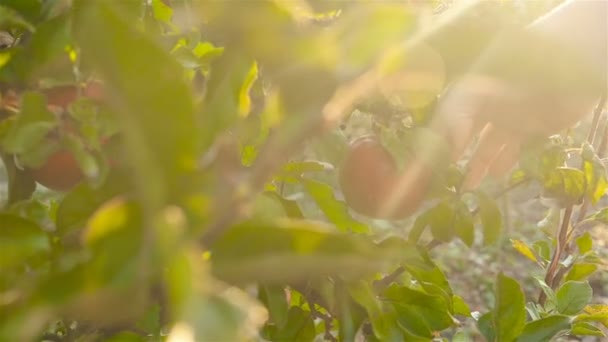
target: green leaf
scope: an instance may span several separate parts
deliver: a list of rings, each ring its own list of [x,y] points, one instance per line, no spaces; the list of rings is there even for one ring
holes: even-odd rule
[[[300,219],[305,218],[301,210],[297,201],[288,199],[283,197],[275,192],[268,191],[264,193],[280,202],[287,217],[292,218]]]
[[[575,264],[566,276],[565,280],[567,281],[571,280],[576,281],[584,280],[596,271],[598,266],[596,264],[584,263],[578,263],[580,264]]]
[[[578,314],[590,301],[594,292],[588,282],[572,281],[566,281],[557,292],[557,310],[561,313],[568,315]]]
[[[173,9],[165,4],[163,1],[159,0],[152,0],[152,7],[155,19],[156,19],[166,24],[171,24],[171,20],[173,15]]]
[[[363,236],[339,233],[319,222],[289,219],[282,219],[274,221],[249,221],[232,227],[214,243],[212,250],[213,271],[221,278],[237,281],[248,281],[255,280],[264,283],[281,283],[307,280],[330,275],[340,275],[346,278],[358,277],[383,270],[387,267],[391,257],[399,257],[398,251],[381,248]]]
[[[29,21],[33,22],[37,20],[41,14],[42,4],[40,1],[34,0],[3,0],[2,2],[3,6],[14,10]]]
[[[455,233],[453,228],[453,224],[455,220],[455,214],[451,206],[447,202],[442,202],[430,210],[429,211],[430,218],[428,222],[433,236],[436,239],[443,242],[447,242],[451,241]]]
[[[553,289],[549,286],[546,283],[542,277],[535,277],[536,282],[537,282],[548,299],[548,303],[546,304],[550,304],[554,306],[557,304],[557,300],[556,295]]]
[[[496,291],[496,304],[493,313],[493,324],[496,330],[496,341],[512,341],[520,334],[524,327],[526,319],[525,298],[522,290],[519,284],[513,279],[508,277],[501,273],[497,276]]]
[[[478,204],[479,208],[479,213],[483,229],[484,245],[494,244],[500,236],[502,231],[502,216],[495,201],[482,193],[477,193]]]
[[[260,300],[265,306],[268,309],[270,321],[278,327],[283,327],[287,321],[289,304],[287,301],[287,296],[285,288],[283,286],[261,285],[258,292]]]
[[[576,322],[572,327],[571,334],[577,336],[593,336],[604,337],[606,336],[602,330],[589,323],[585,322]]]
[[[576,322],[600,322],[603,326],[608,328],[608,305],[604,304],[592,304],[587,306],[583,309],[585,313],[579,314],[576,318]]]
[[[105,184],[95,189],[91,184],[83,183],[77,186],[68,193],[59,204],[56,215],[56,229],[60,235],[65,235],[85,227],[86,223],[91,215],[105,202],[117,195],[125,189],[125,179],[119,175],[112,175],[106,180]]]
[[[583,169],[587,186],[586,196],[590,199],[592,204],[596,204],[604,195],[608,189],[608,180],[606,174],[606,170],[603,163],[597,155],[589,143],[584,143],[582,155],[583,159]]]
[[[549,242],[545,240],[538,240],[540,241],[535,241],[533,244],[533,248],[537,255],[541,257],[544,261],[549,261],[551,257],[551,247],[549,246]]]
[[[496,328],[494,325],[494,320],[492,312],[487,312],[479,318],[477,322],[477,326],[482,335],[484,336],[487,341],[496,341]]]
[[[337,200],[334,195],[334,190],[330,185],[311,179],[303,179],[302,181],[307,191],[313,198],[319,207],[330,221],[343,231],[348,231],[358,233],[365,233],[369,231],[369,229],[366,225],[355,220],[350,216],[347,205],[342,201]]]
[[[460,315],[464,316],[469,317],[471,316],[471,312],[469,307],[467,303],[465,302],[463,298],[457,295],[453,296],[454,313]]]
[[[316,335],[314,322],[310,312],[302,310],[300,307],[292,306],[288,312],[287,321],[284,327],[283,327],[272,334],[272,340],[279,341],[312,341]]]
[[[252,69],[255,63],[249,56],[235,49],[226,49],[220,58],[212,63],[210,76],[205,85],[206,86],[202,117],[204,118],[199,139],[200,139],[200,144],[199,148],[205,150],[212,144],[218,134],[237,122],[244,107],[243,99],[247,102],[248,96],[243,98],[243,95],[248,95],[248,92],[243,93],[244,88],[248,88],[247,83],[251,81]]]
[[[517,338],[516,342],[537,342],[550,341],[557,333],[570,329],[571,325],[571,318],[567,316],[557,315],[553,315],[534,321],[527,323],[521,335]]]
[[[592,250],[593,244],[593,239],[589,233],[590,232],[586,232],[575,240],[580,254],[584,254]],[[606,215],[608,215],[608,211],[607,210]]]
[[[37,26],[29,41],[24,46],[17,49],[8,64],[4,66],[0,73],[0,78],[10,82],[27,83],[32,83],[36,77],[49,77],[53,76],[57,78],[65,77],[66,74],[70,75],[72,70],[72,65],[66,52],[66,48],[71,42],[70,30],[71,20],[69,13],[64,13],[46,21]]]
[[[586,192],[586,182],[585,175],[582,170],[571,168],[562,167],[556,169],[551,172],[544,178],[543,183],[545,190],[545,196],[556,198],[559,202],[561,206],[580,204]]]
[[[88,220],[86,229],[82,235],[82,240],[87,247],[91,248],[93,256],[86,269],[90,278],[90,282],[98,286],[109,284],[127,284],[134,279],[137,274],[137,256],[142,243],[142,229],[143,231],[141,212],[137,203],[118,197],[107,202],[96,211]]]
[[[35,30],[34,26],[23,17],[19,13],[13,9],[0,5],[0,27],[6,28],[7,27],[20,28],[25,29],[29,31],[33,31]]]
[[[384,292],[381,298],[386,301],[392,303],[399,314],[400,323],[406,325],[407,328],[416,334],[422,336],[429,336],[431,332],[443,330],[454,325],[454,320],[450,313],[448,304],[443,297],[436,295],[432,295],[403,286],[393,284]]]
[[[19,154],[33,149],[40,145],[44,145],[44,141],[49,132],[56,126],[56,121],[55,117],[47,108],[47,103],[45,97],[41,93],[31,92],[27,92],[23,97],[21,110],[16,119],[10,127],[2,142],[5,150],[10,153]]]
[[[109,342],[143,342],[147,340],[143,337],[133,332],[127,331],[125,331],[112,336],[105,341]]]
[[[51,245],[48,235],[33,222],[10,214],[0,214],[0,222],[2,222],[0,229],[0,265],[3,269],[17,266],[26,262],[31,258],[39,256],[44,256],[51,251]]]
[[[137,323],[137,327],[150,334],[154,336],[158,336],[161,332],[161,308],[159,304],[153,304],[146,312],[143,316]]]
[[[160,44],[134,27],[132,19],[111,1],[74,1],[74,20],[75,34],[82,51],[83,58],[89,61],[104,78],[109,105],[116,111],[116,118],[124,130],[129,132],[124,137],[134,176],[139,184],[144,184],[139,189],[147,202],[158,204],[172,185],[177,185],[185,172],[191,171],[196,165],[196,130],[194,105],[190,88],[182,76],[182,68]]]
[[[454,229],[456,234],[467,246],[471,247],[474,242],[474,226],[473,219],[471,213],[463,202],[457,208],[455,214],[454,223]]]
[[[354,300],[356,302],[366,309],[368,317],[373,329],[375,337],[381,340],[392,340],[400,334],[397,325],[397,318],[395,312],[384,307],[383,304],[372,290],[369,284],[362,281],[359,281],[348,288],[349,293]]]

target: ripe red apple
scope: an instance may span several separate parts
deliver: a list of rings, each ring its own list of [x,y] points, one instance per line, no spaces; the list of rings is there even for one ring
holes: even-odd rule
[[[83,178],[83,174],[77,162],[71,152],[64,150],[59,150],[51,155],[41,167],[29,169],[29,173],[35,181],[48,188],[57,191],[68,191],[80,182]]]
[[[49,156],[45,163],[36,168],[31,168],[29,171],[35,181],[50,189],[57,191],[67,191],[83,180],[84,176],[78,163],[70,151],[62,149]],[[80,90],[75,86],[60,86],[46,89],[42,92],[47,96],[47,103],[49,107],[58,107],[65,110],[68,106],[80,96],[86,97],[98,102],[103,101],[104,97],[103,85],[100,82],[92,81],[83,86]],[[73,130],[68,123],[62,129]],[[109,139],[102,139],[103,144]]]
[[[346,203],[357,212],[371,217],[389,219],[401,219],[408,216],[418,209],[427,194],[432,176],[431,169],[419,161],[414,160],[402,171],[398,170],[397,163],[390,153],[377,138],[370,136],[364,136],[352,142],[342,164],[339,174],[339,181]]]

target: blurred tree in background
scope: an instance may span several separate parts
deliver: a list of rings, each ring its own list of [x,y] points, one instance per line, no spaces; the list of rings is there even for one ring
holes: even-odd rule
[[[490,40],[502,31],[523,27],[561,1],[372,1],[6,0],[0,1],[0,152],[3,160],[0,221],[0,341],[444,341],[539,341],[576,336],[603,337],[608,323],[608,303],[601,300],[600,272],[607,264],[597,251],[593,226],[608,223],[608,211],[600,206],[608,184],[604,162],[608,128],[600,103],[591,122],[536,143],[523,154],[518,167],[505,180],[485,182],[477,191],[462,191],[463,164],[448,165],[446,142],[426,128],[433,116],[438,98],[449,84],[466,72]],[[429,151],[428,190],[410,195],[414,200],[388,219],[372,219],[381,209],[373,207],[392,185],[386,179]],[[348,141],[363,136],[360,155]],[[344,202],[347,194],[359,196],[359,202]]]

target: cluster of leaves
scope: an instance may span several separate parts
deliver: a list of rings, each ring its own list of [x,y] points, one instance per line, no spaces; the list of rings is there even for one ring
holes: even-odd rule
[[[602,198],[608,184],[602,162],[591,141],[579,150],[581,168],[566,168],[568,145],[563,143],[535,150],[514,176],[514,183],[537,181],[564,211],[565,239],[558,236],[529,245],[514,239],[514,248],[546,270],[547,277],[538,281],[545,299],[527,301],[517,280],[498,273],[493,311],[473,314],[428,253],[432,246],[458,238],[469,246],[495,243],[501,239],[501,214],[491,196],[483,193],[461,194],[457,188],[460,173],[455,169],[437,193],[439,203],[418,215],[406,234],[384,228],[408,226],[408,222],[377,222],[354,217],[335,188],[335,170],[346,147],[340,129],[327,126],[352,110],[367,93],[370,71],[386,70],[387,59],[415,29],[419,16],[409,7],[348,2],[221,1],[7,0],[0,5],[0,25],[15,38],[13,45],[0,53],[0,81],[3,93],[0,145],[9,180],[9,196],[0,216],[0,340],[77,340],[141,341],[146,340],[193,341],[354,339],[422,341],[464,337],[458,330],[463,320],[475,319],[482,335],[490,341],[543,341],[559,334],[603,336],[598,324],[608,325],[608,305],[589,305],[593,291],[586,280],[600,265],[588,233],[574,239],[577,227],[591,221],[607,222],[605,211],[585,216],[586,207]],[[73,154],[85,180],[65,194],[37,190],[28,170],[39,166],[62,147]],[[49,89],[68,84],[76,87],[92,79],[103,82],[104,100],[101,105],[83,95],[62,110],[48,108],[55,100]],[[573,206],[581,206],[582,217],[573,228],[569,224]],[[15,112],[5,108],[12,93],[21,98]]]

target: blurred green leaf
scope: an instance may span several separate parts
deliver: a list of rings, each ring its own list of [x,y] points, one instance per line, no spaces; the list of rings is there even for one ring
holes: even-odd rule
[[[83,183],[77,186],[66,195],[60,203],[56,215],[56,228],[59,234],[64,235],[83,228],[91,215],[106,201],[119,194],[125,185],[123,180],[119,177],[112,177],[107,179],[106,183],[99,188],[95,188],[89,184]]]
[[[433,208],[428,211],[429,219],[429,224],[432,234],[434,238],[440,241],[445,242],[451,241],[454,235],[454,230],[453,225],[455,217],[454,211],[450,205],[446,202],[442,202]]]
[[[203,121],[202,131],[200,134],[200,148],[204,150],[212,144],[218,133],[230,127],[244,114],[248,113],[245,109],[249,100],[249,89],[252,83],[252,73],[255,63],[250,57],[240,51],[230,49],[226,49],[220,58],[212,63],[212,69],[208,80],[206,83],[206,89],[202,115]],[[254,73],[257,78],[257,66]]]
[[[126,331],[128,332],[122,332],[115,335],[114,335],[106,340],[108,342],[143,342],[147,340],[143,337],[133,332]]]
[[[401,324],[407,324],[408,317],[417,316],[418,318],[413,318],[409,320],[412,324],[409,328],[416,334],[423,336],[431,336],[431,332],[436,331],[440,331],[454,325],[454,320],[450,313],[448,303],[440,296],[432,295],[403,286],[395,285],[391,285],[383,294],[380,298],[393,304],[398,313]]]
[[[303,310],[297,306],[293,306],[289,308],[286,325],[273,332],[270,336],[272,340],[281,341],[312,341],[316,335],[314,322],[310,312]]]
[[[538,262],[538,261],[531,248],[524,242],[520,240],[515,239],[511,239],[512,247],[516,250],[522,255],[534,262]]]
[[[588,282],[574,281],[567,281],[561,286],[557,292],[557,310],[561,313],[568,315],[578,314],[590,301],[594,292]]]
[[[496,282],[496,303],[493,312],[493,325],[496,330],[496,341],[512,341],[518,336],[524,328],[526,319],[525,298],[522,290],[519,284],[513,279],[508,277],[501,273],[498,276]]]
[[[39,17],[41,13],[42,7],[42,2],[38,0],[3,0],[2,5],[8,8],[11,8],[30,21],[36,21]]]
[[[567,316],[555,315],[538,319],[540,320],[533,321],[526,324],[522,333],[518,337],[516,341],[521,342],[536,342],[549,341],[557,334],[562,331],[569,330],[571,326],[571,318]]]
[[[350,216],[346,203],[335,198],[334,190],[330,185],[311,179],[303,179],[302,181],[307,191],[312,197],[323,212],[333,224],[342,231],[360,233],[365,233],[369,232],[369,227],[362,223],[357,221]]]
[[[382,302],[373,291],[370,285],[362,281],[360,281],[350,286],[348,290],[354,301],[366,309],[369,320],[372,326],[375,337],[381,340],[394,340],[400,338],[401,335],[397,326],[397,316],[394,311],[385,308]]]
[[[460,315],[464,316],[469,317],[471,316],[471,312],[469,307],[467,303],[465,302],[463,298],[457,295],[453,296],[454,309],[454,313]]]
[[[572,327],[571,334],[577,336],[593,336],[604,337],[606,336],[604,332],[600,329],[589,323],[585,322],[575,322]]]
[[[482,335],[484,336],[487,341],[496,341],[496,328],[494,324],[494,316],[492,312],[487,312],[480,317],[477,322],[477,326]]]
[[[46,100],[42,94],[34,92],[27,92],[23,97],[21,110],[12,124],[2,142],[3,147],[7,152],[17,154],[25,152],[34,149],[40,145],[44,145],[43,141],[52,129],[56,127],[56,120],[54,115],[47,109]]]
[[[586,184],[585,173],[580,170],[572,168],[560,167],[551,172],[544,178],[543,183],[545,190],[545,195],[549,197],[556,198],[562,206],[577,204],[580,204],[586,192]]]
[[[596,271],[598,267],[596,264],[584,263],[578,263],[573,265],[571,270],[567,274],[565,280],[568,281],[572,280],[573,281],[579,281],[584,280]]]
[[[585,175],[586,185],[587,190],[586,195],[591,201],[592,204],[596,204],[604,195],[608,189],[608,180],[605,167],[603,163],[594,151],[591,145],[586,142],[583,146],[582,158],[583,156],[583,171]]]
[[[398,251],[381,248],[362,236],[341,233],[331,230],[327,225],[313,221],[285,219],[276,221],[246,222],[232,227],[213,245],[212,252],[213,271],[220,278],[239,282],[255,280],[264,283],[281,283],[308,280],[331,275],[338,275],[348,278],[355,278],[385,269],[390,259],[398,257]]]
[[[48,235],[33,222],[14,215],[6,214],[0,214],[0,222],[2,222],[2,227],[0,227],[0,267],[8,269],[27,262],[32,257],[47,255],[51,249],[51,244]]]
[[[589,304],[584,309],[584,313],[580,314],[576,317],[576,322],[582,321],[583,322],[597,322],[601,323],[604,327],[608,327],[608,305],[604,304]]]
[[[0,28],[12,27],[16,27],[28,30],[29,31],[34,31],[36,28],[16,11],[13,9],[0,4]]]
[[[155,40],[135,28],[127,15],[110,1],[75,1],[74,6],[74,19],[75,35],[80,45],[83,57],[89,60],[98,70],[106,82],[108,100],[124,130],[130,132],[124,136],[127,150],[139,187],[148,202],[158,205],[170,187],[176,183],[184,172],[192,170],[196,164],[196,130],[193,99],[188,85],[182,75],[182,68]]]
[[[58,78],[65,78],[66,74],[71,76],[71,68],[72,66],[65,48],[71,43],[70,27],[71,23],[71,16],[68,14],[61,14],[38,25],[30,40],[23,47],[19,46],[15,51],[9,63],[2,68],[0,74],[0,79],[19,84],[26,83],[32,83],[35,77],[45,76],[46,77],[54,76]]]
[[[92,283],[100,286],[108,284],[129,284],[137,274],[137,256],[142,245],[142,221],[141,210],[136,202],[117,197],[107,202],[94,212],[88,221],[86,229],[82,235],[82,242],[93,251],[93,257],[87,267],[87,272]]]
[[[544,240],[538,240],[540,241],[535,241],[533,244],[533,248],[536,253],[540,257],[545,261],[549,261],[551,257],[551,247],[549,246],[549,242]]]
[[[479,209],[479,213],[483,229],[484,245],[492,244],[496,242],[502,233],[502,215],[495,201],[483,193],[477,193],[477,198]]]
[[[287,294],[285,288],[281,286],[264,285],[260,285],[258,294],[260,300],[268,310],[270,320],[275,326],[279,328],[284,326],[288,319],[288,312],[289,304],[287,301]]]
[[[586,232],[575,240],[580,254],[584,254],[592,250],[593,244],[593,240],[589,232]],[[600,214],[600,212],[595,213],[592,217],[596,215],[598,213],[600,217],[605,214]],[[608,211],[606,211],[607,219],[608,217]]]

